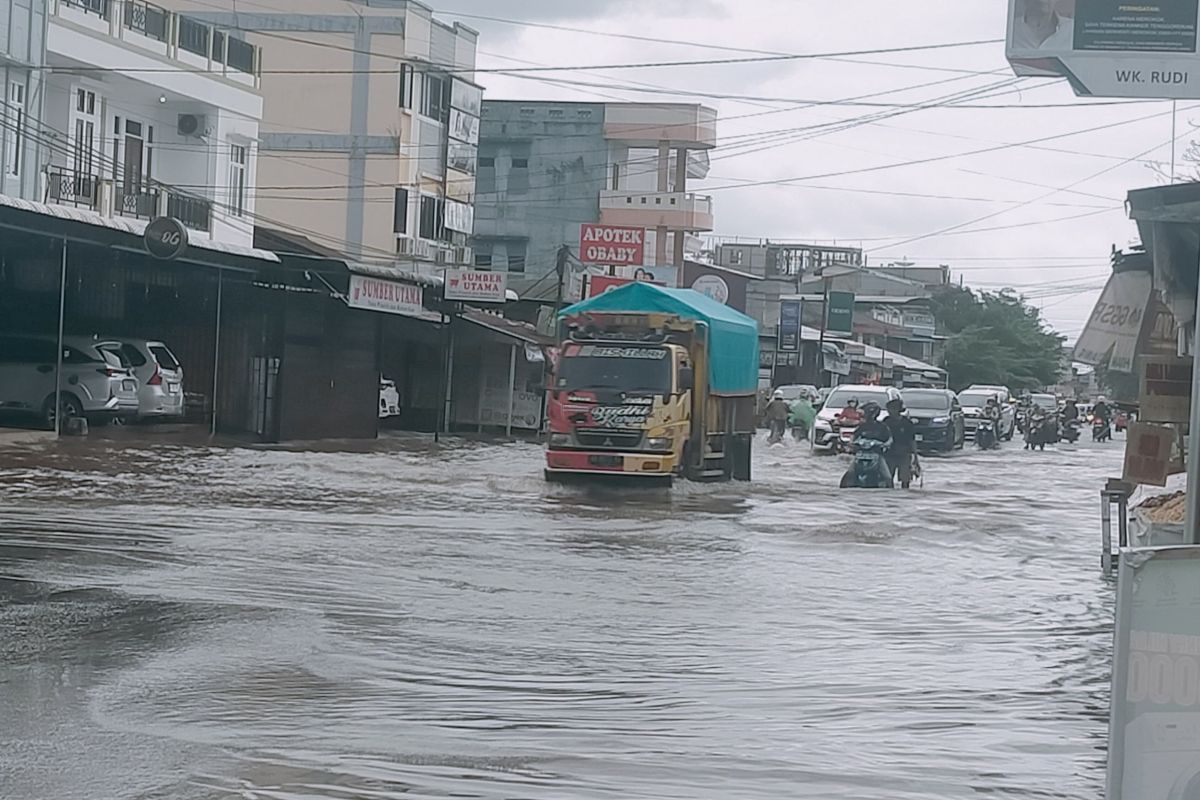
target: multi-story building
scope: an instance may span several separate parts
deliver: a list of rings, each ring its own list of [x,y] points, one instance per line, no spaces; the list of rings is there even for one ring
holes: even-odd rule
[[[44,101],[40,119],[29,118],[16,132],[17,140],[41,152],[38,174],[40,201],[91,209],[103,215],[145,219],[164,214],[181,220],[191,231],[191,237],[245,246],[252,245],[255,213],[255,176],[262,101],[258,92],[260,55],[257,47],[205,23],[138,0],[48,0],[44,58],[50,73],[43,83]]]
[[[475,264],[481,268],[507,271],[515,288],[554,285],[544,279],[554,269],[559,248],[565,244],[577,251],[582,223],[603,223],[647,229],[645,266],[683,265],[689,235],[713,229],[712,198],[689,191],[689,180],[707,177],[709,151],[716,146],[716,111],[698,104],[600,103],[489,100],[484,102],[481,125],[474,247]]]
[[[40,200],[40,150],[30,120],[40,120],[43,100],[42,84],[44,75],[45,35],[47,0],[9,0],[8,4],[0,4],[0,194],[31,200]]]
[[[262,70],[261,90],[264,100],[264,130],[260,138],[258,217],[264,226],[299,232],[324,247],[367,260],[398,262],[418,273],[471,261],[467,240],[472,231],[481,89],[473,83],[477,33],[468,27],[437,21],[431,8],[414,0],[293,0],[271,4],[202,0],[159,0],[270,51],[269,65]]]

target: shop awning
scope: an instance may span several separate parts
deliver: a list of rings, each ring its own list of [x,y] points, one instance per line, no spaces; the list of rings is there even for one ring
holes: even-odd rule
[[[496,314],[474,309],[470,309],[461,313],[460,318],[499,336],[508,338],[518,342],[541,347],[552,346],[555,342],[553,338],[538,333],[535,326],[521,321],[509,319]]]
[[[108,217],[88,209],[40,203],[0,194],[0,227],[72,241],[144,252],[141,241],[149,221],[118,216]],[[190,236],[188,249],[176,263],[193,263],[212,267],[254,269],[265,264],[278,263],[280,259],[275,253],[251,247],[208,239],[198,232]]]

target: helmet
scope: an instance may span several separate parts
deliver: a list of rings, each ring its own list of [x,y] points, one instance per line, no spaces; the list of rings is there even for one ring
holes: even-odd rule
[[[869,418],[876,418],[880,413],[881,409],[878,403],[872,401],[865,404],[862,408],[864,415]]]
[[[902,399],[898,397],[887,400],[886,407],[890,412],[894,407],[900,411],[904,410],[904,403]]]
[[[846,406],[852,408],[857,408],[859,404],[858,398],[852,397],[847,400]]]
[[[1097,403],[1107,403],[1106,397],[1102,395],[1097,398]]]
[[[784,394],[782,390],[776,389],[773,394],[773,399],[784,399]]]

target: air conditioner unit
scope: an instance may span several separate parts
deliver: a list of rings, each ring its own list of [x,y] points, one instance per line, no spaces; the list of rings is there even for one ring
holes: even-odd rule
[[[177,118],[177,133],[181,136],[186,137],[201,138],[208,134],[206,116],[195,114],[179,114]]]
[[[403,256],[415,257],[415,240],[406,236],[398,236],[396,244],[396,254]]]
[[[435,263],[442,264],[453,263],[453,254],[451,250],[447,248],[438,248],[435,253]]]
[[[471,265],[473,258],[473,252],[471,247],[464,246],[455,247],[453,253],[454,263],[462,265]]]

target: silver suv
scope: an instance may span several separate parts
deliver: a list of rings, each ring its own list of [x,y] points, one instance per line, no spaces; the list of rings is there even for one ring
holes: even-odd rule
[[[112,337],[97,337],[95,341],[98,348],[116,356],[124,367],[130,370],[138,380],[139,418],[150,418],[183,417],[185,410],[182,367],[173,353],[164,342]]]
[[[97,420],[136,416],[138,409],[138,380],[113,354],[102,352],[89,337],[64,337],[60,407],[66,417],[82,416]],[[56,412],[54,399],[57,356],[55,338],[14,334],[0,334],[0,410],[38,415],[47,426],[53,426]]]

